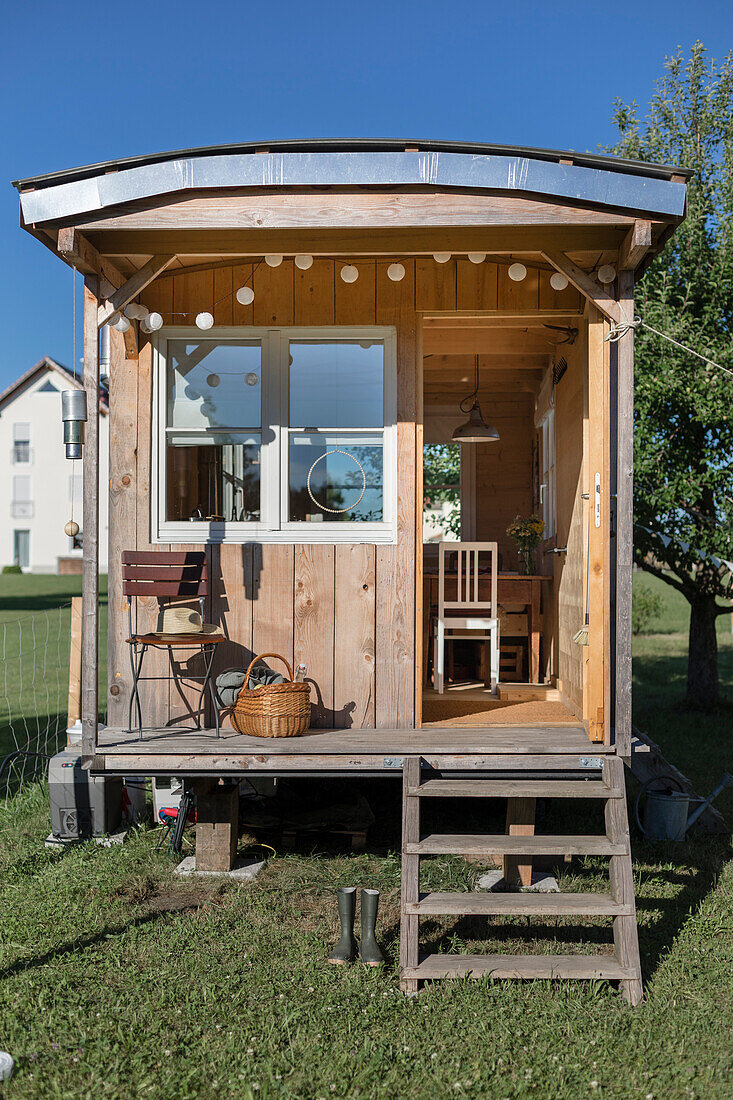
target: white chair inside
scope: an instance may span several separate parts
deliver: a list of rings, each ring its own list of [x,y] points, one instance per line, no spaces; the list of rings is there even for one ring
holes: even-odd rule
[[[445,645],[458,640],[480,640],[482,631],[490,647],[490,686],[492,694],[496,694],[499,675],[500,643],[497,597],[498,547],[496,542],[440,542],[439,547],[438,609],[434,629],[433,646],[434,689],[439,693],[444,693],[445,668]],[[456,555],[456,571],[446,576],[446,555]],[[451,599],[446,599],[446,583],[449,587]],[[486,581],[490,581],[487,601]]]

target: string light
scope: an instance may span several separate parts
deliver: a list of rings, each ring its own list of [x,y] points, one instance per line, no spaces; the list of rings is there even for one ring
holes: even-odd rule
[[[341,268],[340,275],[341,279],[346,283],[353,283],[358,279],[359,273],[358,268],[354,265],[345,265]]]
[[[282,264],[284,258],[282,254],[269,254],[265,256],[265,261],[269,267],[276,268]]]
[[[600,267],[598,271],[598,278],[601,283],[606,285],[612,283],[616,277],[616,270],[614,266],[610,264],[607,264]]]
[[[196,317],[195,321],[196,325],[199,329],[205,330],[212,329],[214,322],[214,318],[212,314],[208,312],[201,312]]]
[[[238,303],[244,306],[250,305],[254,301],[255,295],[253,290],[247,286],[241,286],[236,292],[236,299]]]
[[[152,331],[156,331],[163,327],[163,318],[161,314],[157,312],[152,312],[148,314],[146,322],[148,328]]]
[[[301,254],[295,256],[294,260],[295,266],[302,270],[309,270],[313,264],[313,256],[309,254]]]
[[[555,271],[550,277],[550,286],[556,291],[562,291],[566,289],[569,284],[568,278],[562,272]]]
[[[470,262],[477,265],[483,263],[486,258],[486,252],[469,252],[467,255]]]
[[[437,263],[442,264],[447,263],[452,257],[451,252],[437,252],[433,254],[433,258]]]
[[[400,281],[404,278],[406,273],[405,268],[400,262],[394,262],[387,268],[387,275],[390,280],[396,282]]]
[[[515,262],[510,265],[508,269],[508,275],[511,280],[517,282],[523,281],[527,275],[527,269],[523,263]]]
[[[146,307],[139,303],[131,302],[125,307],[124,312],[126,317],[132,320],[144,320],[148,315],[148,311]]]
[[[131,323],[129,319],[123,315],[119,315],[116,320],[112,322],[112,326],[117,332],[124,333],[130,329]]]

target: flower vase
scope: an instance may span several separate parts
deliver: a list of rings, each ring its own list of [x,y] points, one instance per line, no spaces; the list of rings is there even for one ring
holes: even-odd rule
[[[536,569],[535,554],[534,548],[520,548],[518,552],[519,568],[520,574],[527,576],[533,575]]]

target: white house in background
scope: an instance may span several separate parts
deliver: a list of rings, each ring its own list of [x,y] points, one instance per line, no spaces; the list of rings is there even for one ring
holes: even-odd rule
[[[63,390],[82,388],[80,380],[49,357],[45,357],[0,395],[0,566],[17,563],[26,571],[44,573],[80,571],[83,537],[82,512],[82,462],[66,460],[62,441],[61,394]],[[106,395],[100,402],[100,570],[107,570],[109,412]],[[71,517],[72,493],[74,518],[80,527],[79,535],[72,539],[63,530]]]

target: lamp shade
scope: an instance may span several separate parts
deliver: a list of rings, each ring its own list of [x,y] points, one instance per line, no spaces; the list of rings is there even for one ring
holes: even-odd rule
[[[498,441],[500,437],[497,429],[486,424],[477,399],[470,410],[468,421],[455,429],[452,435],[452,441],[462,443],[480,443]]]

